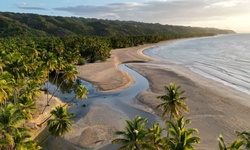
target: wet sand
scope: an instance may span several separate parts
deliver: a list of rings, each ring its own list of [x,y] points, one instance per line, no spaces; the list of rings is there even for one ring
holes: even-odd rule
[[[162,101],[156,100],[156,96],[164,94],[164,90],[163,86],[167,85],[171,82],[175,82],[176,84],[181,86],[181,89],[186,91],[186,95],[189,99],[187,103],[190,109],[190,113],[186,117],[191,118],[192,122],[190,126],[198,129],[202,141],[196,148],[206,150],[217,149],[217,139],[221,133],[227,142],[231,142],[235,138],[234,130],[238,131],[249,130],[250,124],[248,120],[250,112],[250,106],[248,101],[250,96],[219,83],[201,76],[184,67],[168,63],[164,63],[144,55],[142,51],[147,48],[164,43],[146,45],[130,48],[113,50],[111,53],[111,58],[104,62],[86,65],[78,67],[79,73],[79,77],[91,82],[99,91],[108,92],[120,91],[128,88],[134,83],[134,79],[127,73],[118,69],[118,65],[122,63],[133,62],[151,62],[149,63],[129,63],[128,66],[142,75],[146,77],[149,82],[149,89],[143,91],[133,99],[138,106],[137,100],[143,103],[141,106],[153,114],[161,115],[161,111],[154,109]],[[125,124],[125,120],[128,116],[113,107],[111,103],[102,103],[101,100],[93,103],[89,106],[88,111],[83,110],[82,114],[73,126],[73,131],[67,134],[64,139],[60,138],[56,140],[51,141],[46,149],[53,149],[57,148],[64,149],[78,149],[89,148],[98,149],[103,147],[103,149],[110,149],[109,144],[115,137],[113,132],[124,128]],[[128,105],[136,105],[132,103]],[[116,149],[114,146],[112,149]]]

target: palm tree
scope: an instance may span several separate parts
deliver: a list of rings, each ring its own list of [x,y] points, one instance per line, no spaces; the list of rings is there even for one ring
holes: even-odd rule
[[[62,65],[62,67],[66,67],[64,69],[62,78],[65,79],[60,83],[59,87],[58,85],[57,87],[52,94],[52,96],[46,101],[48,102],[47,104],[49,107],[49,103],[54,96],[54,94],[58,91],[62,84],[67,82],[68,83],[73,83],[77,77],[76,74],[78,73],[75,66],[71,65],[67,65],[67,66]],[[47,87],[47,90],[49,90],[49,87]]]
[[[237,136],[242,137],[240,138],[244,141],[245,149],[250,149],[250,131],[247,132],[247,131],[240,132],[236,131]]]
[[[74,91],[76,95],[75,98],[79,99],[83,99],[87,98],[88,91],[86,90],[88,90],[86,86],[81,85],[77,86],[77,87]]]
[[[63,70],[66,64],[66,62],[62,57],[58,57],[57,59],[57,63],[55,68],[56,74],[54,79],[53,80],[52,84],[54,84],[54,80],[55,80],[55,84],[57,84],[58,77],[60,73],[60,70]]]
[[[0,56],[0,75],[3,71],[5,66],[4,62]]]
[[[154,144],[154,149],[157,150],[164,149],[162,134],[162,131],[164,130],[161,129],[159,124],[154,124],[153,127],[148,129],[148,133],[147,138],[148,136],[149,140],[152,144],[153,146]]]
[[[75,66],[71,65],[69,65],[65,67],[64,70],[63,75],[63,79],[64,79],[68,82],[74,82],[75,78],[77,77],[76,74],[78,73]]]
[[[73,120],[70,120],[70,116],[71,118],[74,114],[72,113],[68,114],[67,111],[67,107],[59,106],[58,106],[54,109],[56,110],[51,111],[51,115],[55,118],[48,120],[47,124],[49,128],[49,133],[50,131],[51,135],[56,137],[59,136],[63,136],[68,132],[71,130],[71,126],[73,122]]]
[[[31,58],[32,62],[33,62],[33,61],[37,56],[38,58],[39,52],[37,49],[37,46],[35,42],[33,41],[27,41],[28,43],[27,48],[26,46],[24,53],[25,51],[25,55],[29,56]]]
[[[27,132],[21,131],[22,132],[18,132],[14,137],[14,140],[15,144],[13,149],[22,150],[41,150],[41,147],[39,146],[37,146],[37,142],[34,140],[30,140],[30,136],[31,137]]]
[[[37,85],[37,82],[34,80],[29,80],[26,82],[26,86],[24,90],[23,94],[30,99],[32,99],[34,101],[40,93],[40,89],[39,91],[40,87],[38,83]]]
[[[1,133],[0,144],[0,148],[1,150],[10,149],[13,147],[14,147],[14,140],[12,136],[13,135],[8,134],[4,132]]]
[[[75,97],[69,101],[64,105],[66,105],[70,103],[73,103],[75,99],[79,99],[83,100],[87,98],[88,90],[86,86],[82,85],[79,85],[74,89]]]
[[[22,93],[22,90],[23,92],[26,87],[27,89],[27,85],[26,81],[27,83],[26,79],[22,78],[17,78],[15,81],[14,79],[12,83],[13,85],[13,91],[12,89],[13,97],[13,103],[16,104],[17,104],[19,97],[21,97]],[[24,91],[23,93],[25,93]]]
[[[196,144],[200,142],[201,140],[199,137],[195,136],[192,135],[199,132],[198,131],[198,130],[191,128],[185,128],[185,127],[189,122],[190,124],[190,119],[186,119],[185,121],[184,117],[180,117],[175,121],[166,121],[166,124],[168,128],[168,132],[170,135],[170,136],[166,141],[166,145],[172,150],[194,150],[193,144]]]
[[[5,131],[6,133],[13,134],[17,132],[20,122],[24,119],[22,114],[19,113],[18,110],[15,105],[11,104],[9,104],[5,107],[1,107],[0,110],[0,131]]]
[[[44,65],[46,69],[47,73],[47,90],[46,88],[47,92],[47,106],[49,102],[49,95],[48,97],[49,93],[49,79],[50,71],[52,71],[56,69],[57,60],[54,58],[56,58],[52,52],[48,52],[46,56],[45,57],[46,60],[45,61]]]
[[[39,61],[37,61],[36,65],[39,64],[40,64],[39,67],[37,67],[35,71],[33,71],[31,75],[29,77],[30,80],[36,81],[37,84],[40,85],[44,84],[47,80],[47,72],[44,65],[43,66],[40,59]]]
[[[19,97],[19,100],[16,106],[17,106],[17,111],[21,114],[22,114],[25,119],[28,120],[33,118],[33,115],[37,110],[36,104],[34,99],[31,99],[25,95],[26,96],[22,96],[20,99]]]
[[[115,134],[118,135],[122,136],[122,138],[113,139],[112,144],[118,144],[116,143],[122,144],[122,147],[119,148],[119,150],[127,149],[134,150],[146,149],[150,149],[154,148],[150,145],[150,143],[146,141],[148,132],[145,128],[144,126],[145,124],[148,120],[140,117],[141,116],[136,116],[133,121],[127,120],[126,121],[127,125],[126,127],[126,131],[116,131]]]
[[[8,99],[12,92],[12,87],[9,81],[12,79],[11,74],[7,73],[9,72],[4,71],[1,75],[0,73],[0,103],[2,103],[2,104]]]
[[[5,106],[7,107],[1,107],[0,110],[0,137],[4,137],[3,138],[0,142],[2,146],[0,146],[0,147],[4,147],[3,149],[7,147],[13,147],[15,142],[14,140],[14,136],[20,131],[25,129],[19,127],[20,125],[20,123],[23,119],[23,115],[20,114],[17,110],[16,106],[12,104],[9,104]]]
[[[180,115],[181,117],[182,112],[181,112],[182,110],[187,113],[189,112],[189,108],[188,107],[185,103],[185,102],[187,99],[188,98],[181,95],[185,94],[185,91],[179,91],[181,87],[179,86],[176,87],[175,83],[170,83],[170,87],[164,86],[166,94],[161,96],[158,96],[157,99],[162,99],[160,100],[164,101],[164,102],[160,104],[155,108],[159,109],[157,108],[161,108],[163,109],[163,113],[162,115],[163,119],[167,114],[170,114],[170,120],[171,122],[171,117],[174,116],[178,118]]]
[[[241,150],[241,146],[244,144],[244,140],[240,139],[238,139],[231,143],[230,146],[226,146],[224,139],[222,135],[220,135],[220,137],[218,139],[218,145],[220,150]]]

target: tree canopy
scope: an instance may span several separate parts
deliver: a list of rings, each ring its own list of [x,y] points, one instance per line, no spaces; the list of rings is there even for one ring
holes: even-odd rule
[[[77,35],[88,36],[137,36],[145,35],[174,34],[190,34],[194,35],[209,34],[221,34],[234,33],[234,31],[228,30],[224,30],[213,28],[205,28],[184,26],[164,25],[157,23],[147,23],[131,21],[106,20],[96,19],[91,19],[72,17],[50,16],[41,15],[35,14],[28,14],[5,12],[0,12],[0,32],[2,37],[6,37],[20,35],[24,35],[51,36],[73,36]]]

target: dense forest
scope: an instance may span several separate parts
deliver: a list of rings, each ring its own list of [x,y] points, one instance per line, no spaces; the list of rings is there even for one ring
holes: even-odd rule
[[[228,30],[223,30],[212,28],[206,28],[192,27],[180,26],[166,25],[146,23],[130,21],[122,21],[114,20],[116,21],[93,19],[89,19],[73,17],[47,16],[40,15],[34,14],[25,14],[5,12],[0,12],[0,36],[3,37],[22,35],[35,36],[33,35],[42,36],[73,36],[77,35],[88,36],[130,36],[153,35],[180,34],[193,35],[215,34],[219,34],[234,33],[234,31]]]
[[[54,83],[60,82],[58,78],[60,75],[62,83],[69,84],[75,82],[77,72],[75,64],[82,65],[88,62],[104,61],[109,58],[111,49],[128,47],[140,45],[148,43],[155,43],[160,41],[181,38],[203,36],[209,36],[219,34],[234,33],[233,31],[210,28],[204,28],[177,26],[144,23],[128,21],[115,21],[69,17],[56,17],[31,14],[24,14],[1,12],[0,15],[0,149],[40,149],[36,142],[30,138],[28,129],[22,124],[42,112],[37,112],[36,105],[39,94],[45,91],[48,95],[49,87],[41,90],[41,86],[51,81],[51,74]],[[62,136],[69,130],[72,123],[69,119],[71,115],[66,113],[66,107],[60,106],[51,112],[52,119],[49,119],[47,124],[52,136]],[[87,90],[84,86],[79,85],[75,88],[76,98],[82,99],[86,98]],[[66,128],[57,128],[62,123],[66,123]],[[51,98],[47,97],[47,105],[49,105]]]

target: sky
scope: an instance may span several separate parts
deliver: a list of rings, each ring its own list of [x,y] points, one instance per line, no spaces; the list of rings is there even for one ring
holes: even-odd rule
[[[8,0],[0,2],[0,12],[9,12],[30,13],[47,15],[58,16],[65,16],[70,17],[72,16],[88,18],[94,18],[114,20],[136,21],[150,23],[155,23],[175,25],[179,25],[201,27],[213,27],[223,29],[230,29],[235,31],[238,33],[250,33],[250,0],[132,0],[62,0]]]

